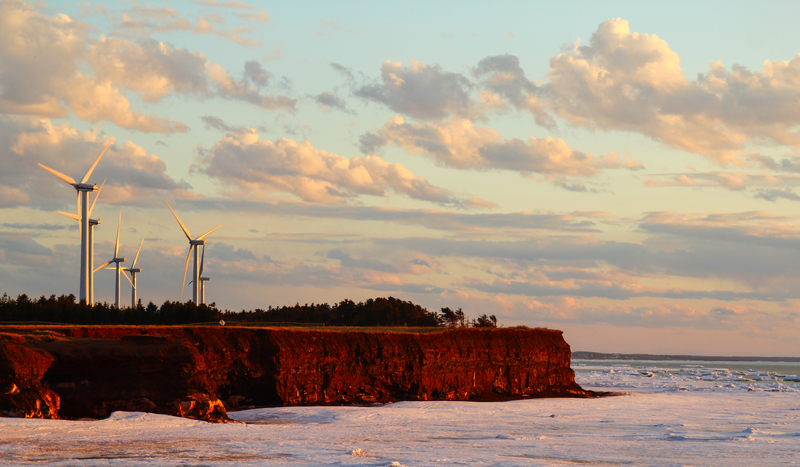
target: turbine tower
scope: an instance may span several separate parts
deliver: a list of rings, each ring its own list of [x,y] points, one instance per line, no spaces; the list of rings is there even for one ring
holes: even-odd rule
[[[94,268],[93,270],[94,248],[93,233],[94,227],[101,224],[100,219],[91,219],[92,212],[106,181],[105,179],[98,189],[94,199],[88,211],[89,220],[88,223],[89,227],[88,238],[88,268],[89,272],[88,277],[88,304],[92,306],[94,305]],[[65,216],[81,222],[81,216],[68,213],[61,211],[57,212]]]
[[[94,270],[95,272],[104,268],[111,263],[115,263],[115,268],[107,268],[116,270],[115,290],[115,304],[117,309],[121,309],[120,296],[120,274],[128,275],[120,269],[120,263],[126,262],[126,258],[118,256],[119,250],[119,238],[121,223],[121,212],[120,214],[118,228],[116,238],[113,258]],[[129,282],[130,278],[128,278]]]
[[[182,300],[182,295],[186,281],[186,275],[190,258],[194,251],[194,260],[193,277],[192,281],[193,285],[193,303],[198,304],[199,292],[200,287],[198,263],[197,247],[205,244],[205,239],[207,236],[221,227],[221,225],[202,235],[193,239],[187,228],[185,226],[180,220],[175,212],[167,202],[168,207],[173,214],[179,224],[185,235],[189,241],[189,249],[187,255],[180,298],[179,301]]]
[[[87,182],[100,159],[111,144],[110,142],[104,149],[83,177],[80,182],[76,182],[73,178],[63,174],[40,163],[38,165],[57,177],[75,188],[78,195],[77,202],[79,210],[81,214],[81,252],[79,301],[87,302],[89,298],[88,276],[90,268],[88,262],[88,237],[89,233],[88,200],[87,194],[97,190],[96,184],[88,184]]]
[[[203,251],[201,257],[200,267],[199,272],[199,286],[200,290],[199,294],[200,294],[199,300],[200,300],[199,304],[203,305],[206,304],[205,295],[205,282],[210,280],[210,278],[206,276],[206,277],[202,276],[203,272],[204,264],[204,255],[205,245],[203,245]]]
[[[130,268],[124,268],[122,273],[129,272],[131,277],[125,276],[131,284],[132,288],[132,303],[131,307],[136,309],[137,303],[137,283],[136,274],[143,270],[140,268],[136,268],[136,264],[145,238],[144,236],[135,256],[132,264]]]

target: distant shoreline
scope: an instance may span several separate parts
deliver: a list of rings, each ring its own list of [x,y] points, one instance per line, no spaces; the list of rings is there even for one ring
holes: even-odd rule
[[[608,353],[581,351],[572,352],[572,359],[595,360],[642,360],[665,361],[679,360],[690,361],[722,361],[745,362],[783,362],[800,363],[800,357],[783,357],[741,356],[708,356],[686,355],[668,355],[634,354]]]

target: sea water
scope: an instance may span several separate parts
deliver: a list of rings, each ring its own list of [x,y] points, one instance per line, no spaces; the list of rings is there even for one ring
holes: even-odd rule
[[[230,414],[242,424],[213,424],[155,414],[116,412],[107,420],[83,421],[0,419],[0,465],[181,465],[186,466],[309,465],[442,466],[446,465],[521,466],[622,465],[664,466],[683,465],[745,466],[800,465],[800,383],[798,363],[769,362],[574,360],[577,382],[587,389],[619,392],[623,395],[590,399],[540,399],[506,402],[406,402],[370,407],[288,407],[245,410]]]

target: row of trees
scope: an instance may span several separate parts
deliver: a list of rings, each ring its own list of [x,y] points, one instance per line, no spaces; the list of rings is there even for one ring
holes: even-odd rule
[[[163,325],[204,323],[224,320],[231,323],[314,323],[329,326],[364,326],[451,327],[497,327],[496,316],[483,315],[471,321],[461,309],[442,308],[440,312],[432,312],[418,305],[392,297],[371,299],[357,303],[346,299],[336,304],[307,304],[238,312],[218,310],[215,304],[205,305],[166,301],[160,307],[151,302],[146,307],[140,303],[136,308],[117,309],[106,303],[90,306],[77,302],[74,295],[42,297],[34,300],[23,294],[14,299],[5,294],[0,299],[0,322],[43,322],[73,324],[96,324]]]

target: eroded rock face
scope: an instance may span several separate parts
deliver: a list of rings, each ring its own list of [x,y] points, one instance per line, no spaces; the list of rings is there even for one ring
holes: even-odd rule
[[[60,398],[55,392],[41,385],[41,379],[55,359],[45,351],[25,346],[24,339],[8,339],[12,341],[0,342],[0,416],[31,418],[58,418],[58,412],[60,405]]]
[[[404,400],[499,400],[530,397],[589,397],[575,382],[570,365],[570,350],[560,331],[525,329],[463,329],[424,333],[404,332],[351,332],[221,327],[97,327],[52,328],[61,338],[43,341],[27,337],[24,331],[0,335],[0,389],[16,385],[18,393],[0,394],[0,415],[81,418],[102,418],[119,409],[162,413],[212,421],[229,421],[225,409],[255,406],[324,404],[383,403]]]

